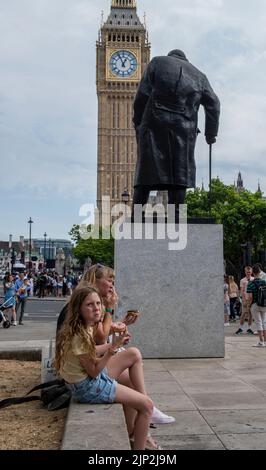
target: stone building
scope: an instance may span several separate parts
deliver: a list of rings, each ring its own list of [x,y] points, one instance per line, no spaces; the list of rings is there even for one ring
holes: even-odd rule
[[[98,157],[97,206],[101,214],[103,196],[109,196],[111,201],[111,207],[122,202],[122,195],[125,190],[129,191],[131,204],[133,195],[133,185],[137,153],[137,147],[134,128],[132,123],[133,111],[133,103],[137,88],[145,68],[150,60],[150,46],[146,27],[140,20],[137,13],[136,0],[112,0],[110,13],[106,21],[102,23],[97,44],[97,84],[98,106]]]

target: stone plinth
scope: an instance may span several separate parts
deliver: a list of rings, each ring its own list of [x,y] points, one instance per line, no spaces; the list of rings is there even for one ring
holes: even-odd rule
[[[140,348],[144,358],[207,358],[224,357],[224,326],[223,281],[224,268],[223,259],[223,227],[219,225],[193,225],[188,225],[187,244],[186,248],[181,251],[169,251],[169,239],[161,240],[116,240],[115,252],[116,286],[120,299],[116,317],[120,319],[126,311],[132,309],[140,309],[142,313],[138,323],[129,329],[133,335],[132,344]]]

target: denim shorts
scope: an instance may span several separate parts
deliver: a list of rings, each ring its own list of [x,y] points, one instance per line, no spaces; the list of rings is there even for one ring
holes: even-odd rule
[[[225,304],[224,302],[224,314],[226,315],[230,315],[230,302],[226,302]]]
[[[107,369],[104,369],[97,378],[93,379],[88,377],[88,378],[81,382],[74,385],[68,384],[68,386],[72,392],[72,396],[76,402],[84,404],[86,403],[91,404],[110,404],[115,402],[116,393],[117,387],[117,382],[109,377],[108,374]]]

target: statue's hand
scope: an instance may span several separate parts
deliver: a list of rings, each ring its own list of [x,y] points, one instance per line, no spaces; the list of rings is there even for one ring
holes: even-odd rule
[[[215,144],[217,140],[215,136],[210,135],[206,135],[206,141],[208,145],[210,145]]]

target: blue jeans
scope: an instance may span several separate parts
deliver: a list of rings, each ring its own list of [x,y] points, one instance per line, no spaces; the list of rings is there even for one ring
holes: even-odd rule
[[[16,307],[16,313],[18,313],[19,308],[21,305],[21,308],[19,322],[20,323],[22,322],[25,310],[26,300],[26,298],[21,298],[19,297]]]
[[[98,404],[110,404],[115,402],[116,393],[117,387],[117,382],[109,377],[106,369],[105,368],[95,380],[89,377],[83,381],[79,383],[73,384],[68,384],[68,386],[72,392],[74,400],[79,403]]]

